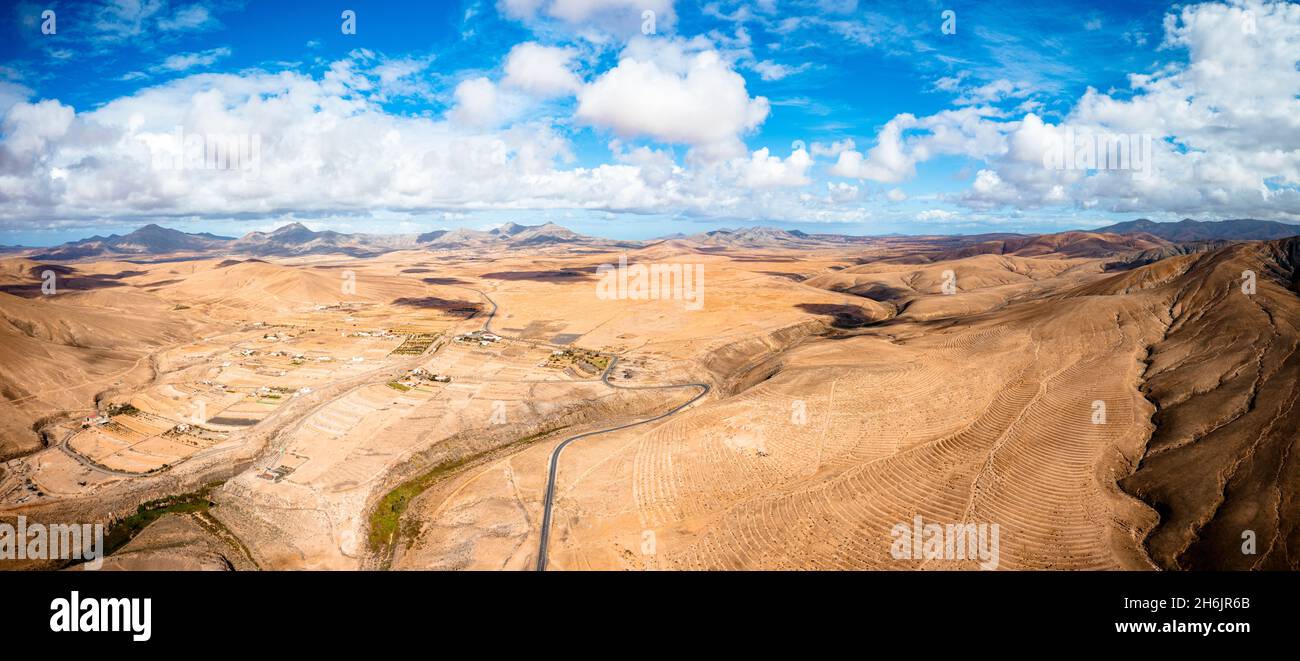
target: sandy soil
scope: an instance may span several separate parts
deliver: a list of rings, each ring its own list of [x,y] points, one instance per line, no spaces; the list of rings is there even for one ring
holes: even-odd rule
[[[949,241],[912,239],[840,246],[744,249],[674,240],[623,253],[595,250],[394,252],[377,258],[203,259],[145,264],[105,262],[68,266],[68,290],[51,297],[32,292],[42,266],[20,259],[0,260],[5,438],[0,518],[111,520],[148,500],[222,481],[207,515],[167,515],[110,560],[116,568],[530,569],[536,564],[550,453],[563,438],[648,418],[688,399],[688,391],[620,388],[701,382],[713,387],[703,400],[664,420],[582,440],[566,448],[558,468],[548,560],[552,569],[975,569],[977,558],[897,556],[895,529],[915,522],[999,527],[998,569],[1296,568],[1297,514],[1292,446],[1297,438],[1294,244],[1246,244],[1114,272],[1093,235],[1033,242],[1012,255],[1005,245],[953,252]],[[646,301],[601,289],[603,271],[624,257],[629,264],[678,264],[703,274],[702,302],[667,293]],[[372,514],[386,493],[441,466],[454,466],[409,503],[394,547],[378,551],[369,541]],[[1262,551],[1245,559],[1236,551],[1243,529],[1260,536]],[[1236,291],[1245,268],[1262,273],[1257,294]]]

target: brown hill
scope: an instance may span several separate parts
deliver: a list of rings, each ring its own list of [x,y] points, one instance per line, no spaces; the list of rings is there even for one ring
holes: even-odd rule
[[[1143,277],[1142,271],[1167,271],[1164,285],[1170,319],[1163,338],[1150,348],[1144,388],[1157,409],[1152,421],[1156,426],[1137,471],[1120,483],[1128,491],[1155,507],[1162,519],[1146,540],[1151,559],[1168,569],[1300,569],[1300,499],[1300,407],[1300,359],[1295,352],[1300,340],[1300,300],[1297,296],[1300,238],[1234,246],[1209,253],[1168,260],[1138,269],[1132,276]],[[1257,278],[1255,294],[1243,292],[1243,272],[1253,272]],[[1119,284],[1130,274],[1111,280]]]
[[[92,411],[97,393],[118,383],[140,382],[151,374],[149,355],[162,347],[193,336],[194,331],[190,324],[169,314],[171,306],[144,292],[126,286],[112,292],[65,293],[28,299],[0,292],[0,422],[0,458],[27,452],[39,446],[40,439],[33,427],[40,420],[63,411]]]
[[[1139,219],[1103,227],[1093,231],[1123,234],[1139,233],[1153,235],[1172,242],[1186,242],[1210,240],[1273,240],[1300,235],[1300,225],[1255,219],[1230,219],[1218,221],[1198,221],[1187,218],[1177,222],[1157,222],[1146,219]]]
[[[1154,236],[1142,234],[1126,235],[1072,231],[1053,234],[995,239],[942,252],[934,256],[935,260],[959,259],[979,254],[1015,255],[1029,257],[1057,254],[1069,257],[1103,257],[1127,252],[1148,250],[1164,246],[1168,243]]]

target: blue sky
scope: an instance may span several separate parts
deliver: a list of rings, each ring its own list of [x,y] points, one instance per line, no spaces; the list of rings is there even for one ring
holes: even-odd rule
[[[1053,3],[1052,7],[988,2],[855,2],[851,0],[686,3],[669,0],[510,0],[466,2],[279,2],[117,0],[17,4],[0,32],[0,243],[45,244],[149,223],[235,235],[296,220],[317,228],[386,232],[553,221],[593,234],[634,238],[741,225],[765,225],[853,234],[1054,231],[1131,219],[1257,217],[1300,221],[1296,193],[1300,145],[1295,121],[1300,22],[1293,5],[1239,1],[1181,6],[1154,2]],[[1114,134],[1149,140],[1154,177],[1124,168],[1046,169],[1040,156],[1067,128],[1082,135]],[[178,129],[184,134],[258,136],[255,171],[238,173],[158,167],[157,150]],[[344,10],[356,12],[356,34],[343,34]],[[646,30],[645,10],[654,11],[654,31]]]

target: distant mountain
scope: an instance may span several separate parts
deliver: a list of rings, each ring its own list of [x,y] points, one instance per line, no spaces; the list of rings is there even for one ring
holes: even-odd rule
[[[639,245],[639,243],[600,239],[584,236],[554,223],[532,226],[510,222],[486,232],[461,228],[455,230],[430,232],[419,236],[419,243],[431,249],[454,249],[470,247],[495,248],[505,247],[510,248],[538,247],[568,244],[613,247],[626,247]]]
[[[765,226],[720,229],[689,235],[678,233],[660,237],[656,241],[683,240],[709,249],[732,248],[808,248],[857,245],[877,241],[881,237],[823,233],[810,233],[799,230],[789,230]]]
[[[529,230],[529,227],[512,222],[507,222],[507,223],[498,228],[489,231],[489,234],[493,234],[502,237],[508,237]]]
[[[1134,233],[1125,235],[1114,233],[1072,231],[1053,234],[1001,237],[944,251],[932,256],[936,260],[958,259],[980,254],[1008,254],[1026,257],[1054,254],[1059,254],[1071,257],[1102,257],[1119,254],[1158,249],[1168,245],[1166,241],[1146,233]]]
[[[488,231],[464,229],[436,230],[420,234],[350,234],[327,230],[315,231],[300,223],[289,223],[270,232],[253,231],[237,239],[205,233],[192,234],[151,224],[125,235],[95,236],[46,249],[29,257],[44,260],[69,260],[187,253],[213,255],[248,255],[260,257],[341,254],[357,257],[367,257],[400,250],[482,248],[535,248],[551,246],[589,246],[595,248],[617,248],[638,247],[641,243],[590,238],[553,223],[531,226],[509,223]],[[33,250],[15,246],[13,252]]]
[[[539,226],[521,226],[510,223],[511,227],[508,236],[508,243],[513,246],[520,247],[564,243],[577,243],[588,239],[559,225],[549,222]]]
[[[1102,227],[1091,231],[1122,234],[1146,233],[1175,243],[1212,240],[1273,240],[1300,235],[1300,226],[1267,220],[1239,219],[1216,221],[1199,221],[1188,219],[1175,222],[1156,222],[1145,218]]]
[[[419,242],[425,247],[432,249],[453,249],[471,247],[485,247],[494,243],[495,236],[488,232],[473,230],[462,228],[451,230],[440,230],[420,235]]]
[[[99,257],[154,255],[212,251],[222,249],[231,244],[236,239],[205,233],[191,234],[153,224],[149,224],[125,235],[95,236],[77,241],[65,243],[32,257],[36,259],[64,260]]]
[[[315,254],[344,254],[357,257],[372,256],[396,250],[418,248],[418,237],[411,235],[346,234],[333,231],[314,231],[299,223],[290,223],[269,233],[259,232],[250,232],[230,245],[229,252],[262,256],[291,256]]]
[[[760,226],[734,229],[722,229],[709,231],[685,237],[685,240],[704,245],[716,247],[759,248],[801,247],[813,245],[819,242],[817,238],[800,231],[790,231],[777,228]]]

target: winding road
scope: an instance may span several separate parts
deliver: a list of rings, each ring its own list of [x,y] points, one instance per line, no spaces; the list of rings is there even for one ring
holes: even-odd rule
[[[576,441],[598,435],[621,430],[661,420],[677,413],[686,408],[708,394],[710,386],[705,383],[635,386],[616,385],[609,382],[608,378],[617,361],[617,357],[613,357],[601,380],[605,385],[612,388],[630,390],[653,390],[662,389],[697,388],[701,389],[695,396],[671,410],[657,416],[609,428],[584,433],[567,438],[555,447],[550,457],[547,484],[543,505],[544,511],[541,527],[536,571],[546,571],[547,553],[554,500],[559,459],[562,452],[568,445]]]
[[[541,525],[536,570],[545,572],[559,460],[564,449],[573,442],[594,436],[622,430],[658,421],[674,415],[698,401],[710,392],[711,388],[708,383],[696,383],[632,386],[614,384],[609,381],[619,357],[611,354],[598,353],[611,359],[600,379],[603,384],[610,388],[628,390],[659,390],[689,388],[698,388],[699,392],[692,398],[672,409],[657,416],[612,427],[583,433],[565,439],[555,447],[550,456],[546,490],[543,503],[543,519]],[[498,310],[497,303],[483,291],[469,287],[459,287],[476,293],[492,306],[482,326],[482,332],[492,333],[491,324]],[[533,345],[563,349],[567,347],[544,342],[504,336],[500,337]]]

